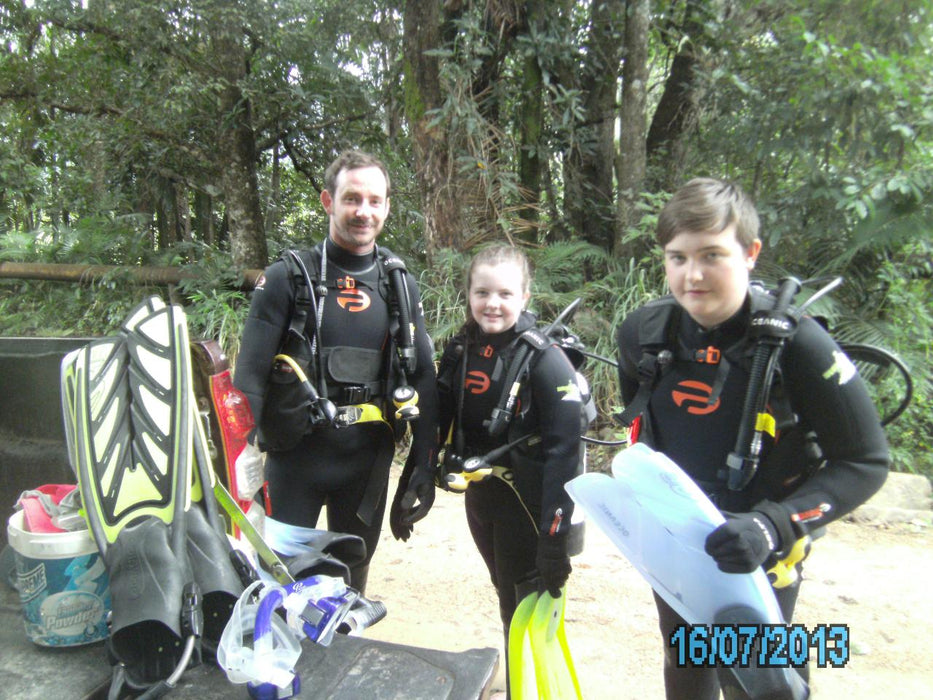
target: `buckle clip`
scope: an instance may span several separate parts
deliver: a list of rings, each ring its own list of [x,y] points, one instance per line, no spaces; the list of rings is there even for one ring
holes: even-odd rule
[[[696,352],[694,358],[696,362],[708,364],[718,364],[721,359],[721,351],[717,348],[713,346],[708,346],[707,348],[698,350]]]
[[[345,428],[353,425],[359,421],[362,415],[363,411],[359,406],[341,406],[338,411],[334,419],[334,425],[338,428]]]
[[[349,385],[342,388],[342,399],[341,403],[346,404],[359,404],[371,402],[372,394],[370,388],[364,385]]]

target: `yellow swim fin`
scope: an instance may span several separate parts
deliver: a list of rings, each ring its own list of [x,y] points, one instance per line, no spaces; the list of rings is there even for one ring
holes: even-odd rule
[[[580,700],[582,696],[574,665],[568,645],[564,627],[564,616],[567,595],[565,586],[560,597],[555,599],[546,591],[538,597],[528,628],[528,633],[534,665],[537,690],[537,697],[543,700],[567,700],[573,698]]]
[[[538,698],[534,660],[529,637],[529,627],[539,599],[538,592],[531,592],[522,599],[513,614],[509,629],[508,652],[508,681],[511,700],[534,700]]]

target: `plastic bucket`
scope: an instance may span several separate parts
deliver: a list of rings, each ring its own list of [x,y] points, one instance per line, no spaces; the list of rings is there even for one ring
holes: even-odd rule
[[[110,608],[109,578],[95,543],[87,530],[56,533],[36,533],[23,530],[23,512],[18,510],[8,521],[7,535],[15,560],[16,583],[22,605],[27,635],[32,642],[42,646],[59,647],[89,644],[106,638],[108,634],[107,619]]]

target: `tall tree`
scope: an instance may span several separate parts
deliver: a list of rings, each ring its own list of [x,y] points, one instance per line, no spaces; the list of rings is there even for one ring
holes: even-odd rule
[[[548,20],[546,0],[529,0],[526,4],[526,20],[523,28],[526,39],[524,56],[521,60],[522,65],[520,90],[524,98],[520,104],[517,122],[519,134],[518,177],[521,187],[522,205],[518,215],[526,236],[532,240],[536,239],[535,225],[538,219],[538,207],[540,202],[545,155],[544,132],[545,125],[544,102],[544,71],[538,49],[541,44],[540,39],[545,33]]]
[[[721,0],[684,0],[679,11],[663,17],[661,29],[661,45],[672,57],[662,93],[656,109],[647,135],[646,152],[652,167],[654,189],[675,189],[680,180],[685,163],[684,148],[697,124],[703,91],[702,66],[703,56],[710,56],[710,39],[708,27],[715,26],[715,9]],[[677,9],[677,5],[671,5],[672,11]]]
[[[562,86],[565,93],[581,95],[580,109],[564,131],[570,136],[564,156],[564,206],[571,230],[588,242],[608,250],[613,246],[615,225],[615,188],[613,179],[616,153],[615,130],[619,76],[624,40],[625,0],[609,0],[591,3],[586,38],[586,52],[562,71]]]
[[[625,31],[625,52],[623,74],[623,86],[620,119],[621,134],[617,172],[618,176],[617,223],[613,245],[613,253],[618,257],[628,257],[639,258],[641,251],[626,249],[624,234],[635,221],[636,205],[645,183],[646,163],[646,145],[645,141],[647,105],[648,59],[649,0],[629,0],[627,4]]]
[[[251,101],[244,93],[242,86],[247,76],[248,61],[242,19],[243,15],[238,3],[219,0],[208,4],[210,12],[207,19],[210,35],[210,58],[217,67],[218,77],[218,111],[216,115],[216,140],[219,160],[218,164],[234,263],[242,267],[265,267],[268,255],[260,202],[257,173],[257,152]]]
[[[432,111],[439,109],[444,100],[440,75],[440,63],[436,54],[445,46],[443,39],[446,19],[439,3],[429,0],[407,0],[404,19],[404,77],[405,113],[411,126],[416,180],[419,184],[423,209],[425,242],[429,259],[439,247],[458,247],[462,242],[463,232],[460,221],[459,194],[451,177],[453,166],[446,129],[435,121]]]

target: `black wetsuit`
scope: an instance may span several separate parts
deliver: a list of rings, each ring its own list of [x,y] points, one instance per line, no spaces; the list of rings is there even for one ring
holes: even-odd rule
[[[782,450],[779,438],[772,455],[764,454],[757,475],[743,492],[730,492],[718,473],[724,469],[727,455],[734,449],[749,375],[748,366],[733,357],[718,401],[708,406],[711,389],[717,381],[718,365],[682,359],[699,350],[743,348],[750,317],[748,298],[743,308],[723,324],[704,331],[686,312],[680,313],[673,363],[655,386],[640,423],[640,441],[666,454],[692,477],[716,503],[729,502],[729,511],[747,511],[763,499],[780,503],[797,538],[803,536],[848,513],[875,493],[885,480],[889,463],[887,442],[868,391],[852,365],[824,329],[812,319],[803,318],[795,335],[788,341],[781,357],[780,372],[785,394],[801,425],[814,431],[826,463],[787,493],[783,483],[804,471],[805,453]],[[642,307],[626,317],[618,333],[620,383],[623,402],[628,406],[639,389],[637,366],[643,354],[639,339],[639,326],[651,307]],[[678,668],[665,657],[665,682],[668,698],[717,698],[720,689],[715,669],[690,667]],[[665,640],[682,620],[657,596],[660,627]],[[798,584],[775,590],[786,621],[790,624],[798,591]]]
[[[479,456],[530,432],[535,435],[528,443],[509,452],[494,465],[509,470],[497,477],[471,483],[465,494],[467,520],[476,545],[485,562],[498,595],[500,614],[506,634],[517,603],[514,585],[534,571],[539,534],[548,534],[555,527],[562,532],[569,531],[573,504],[563,485],[576,475],[580,461],[580,429],[581,403],[573,366],[560,348],[551,345],[535,355],[519,396],[520,403],[510,431],[492,438],[483,422],[488,421],[501,396],[508,367],[502,356],[513,354],[512,340],[534,324],[534,317],[525,312],[512,330],[490,336],[479,331],[461,335],[446,347],[439,371],[440,435],[446,436],[457,415],[460,387],[464,387],[461,426],[464,436],[462,457]],[[465,338],[466,370],[450,350]]]
[[[327,529],[361,536],[366,543],[367,559],[351,571],[351,585],[363,592],[369,563],[378,543],[386,503],[389,468],[394,448],[394,435],[386,421],[362,422],[342,428],[322,427],[303,437],[296,448],[266,453],[267,494],[265,507],[272,518],[293,525],[315,528],[323,505],[327,505]],[[322,344],[330,367],[339,367],[342,347],[367,350],[382,367],[387,367],[390,317],[387,302],[380,294],[375,254],[354,255],[326,240],[328,294],[324,297],[322,321]],[[235,384],[246,395],[258,424],[262,415],[264,399],[275,356],[280,347],[289,324],[295,292],[283,261],[278,261],[267,268],[254,293],[236,365]],[[407,463],[428,466],[433,458],[436,438],[436,394],[432,344],[427,334],[418,289],[410,274],[406,279],[416,331],[417,368],[407,379],[419,394],[420,417],[412,423],[412,441]],[[348,393],[329,377],[329,397],[337,406],[360,402],[351,400]],[[377,494],[369,513],[358,513],[372,479]],[[372,396],[365,402],[378,405],[386,416],[387,396]],[[307,332],[312,339],[316,309],[309,312]]]

